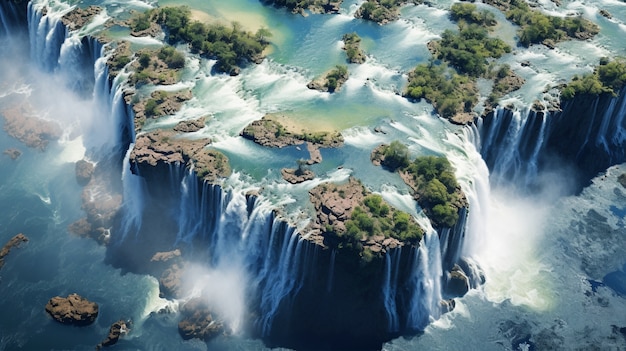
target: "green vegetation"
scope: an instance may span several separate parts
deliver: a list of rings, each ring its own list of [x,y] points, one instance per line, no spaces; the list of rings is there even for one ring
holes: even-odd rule
[[[262,59],[262,53],[269,43],[267,39],[271,34],[265,27],[253,34],[242,30],[239,24],[233,22],[231,26],[226,26],[219,24],[213,24],[209,25],[190,20],[190,11],[188,7],[181,7],[167,7],[154,9],[134,18],[131,25],[132,30],[139,30],[146,27],[146,21],[154,22],[166,28],[166,39],[171,44],[182,42],[189,44],[192,51],[206,57],[217,59],[216,69],[221,72],[236,74],[240,63],[247,61],[257,62]]]
[[[345,222],[346,230],[345,234],[339,234],[340,238],[345,235],[351,243],[358,243],[363,237],[376,236],[381,235],[385,237],[391,237],[406,242],[414,244],[418,243],[421,239],[424,233],[422,229],[407,213],[395,210],[386,204],[380,195],[371,194],[364,198],[362,206],[357,206],[352,212],[350,219]]]
[[[447,29],[442,35],[442,39],[438,41],[435,47],[437,58],[447,61],[452,66],[456,68],[458,72],[475,77],[479,77],[483,75],[487,72],[487,58],[500,58],[503,54],[511,52],[510,46],[500,39],[489,37],[486,29],[476,24],[464,25],[460,24],[458,33]]]
[[[165,46],[157,51],[143,51],[138,54],[138,66],[135,64],[135,71],[129,79],[132,84],[156,82],[161,83],[167,82],[171,84],[176,80],[178,74],[173,71],[183,68],[185,63],[185,56],[180,52],[171,46]]]
[[[118,71],[124,68],[131,60],[130,56],[124,55],[115,55],[108,63],[111,68],[117,71]]]
[[[571,99],[577,95],[598,95],[606,93],[617,96],[621,90],[626,84],[626,59],[622,58],[618,58],[610,62],[606,59],[601,60],[600,65],[595,69],[593,73],[581,77],[575,76],[571,82],[561,89],[561,98],[566,100]]]
[[[338,89],[339,89],[342,84],[348,79],[348,71],[347,66],[343,65],[337,65],[334,69],[327,73],[325,77],[325,82],[324,86],[327,88],[329,92],[333,92]]]
[[[450,15],[453,20],[458,22],[461,24],[474,24],[485,27],[492,27],[496,25],[495,15],[491,12],[486,10],[481,11],[477,11],[476,5],[469,3],[456,3],[451,6],[450,12],[451,11]]]
[[[420,196],[419,201],[421,206],[431,210],[429,214],[431,218],[436,225],[451,227],[458,221],[458,208],[454,205],[459,199],[457,190],[458,184],[451,165],[446,157],[425,156],[416,158],[405,170],[412,178],[416,187],[416,191]]]
[[[317,12],[328,12],[327,8],[330,4],[330,0],[260,0],[265,4],[273,5],[277,7],[285,7],[290,10],[294,13],[301,13],[307,9],[311,9]],[[336,0],[337,5],[341,3],[341,0]]]
[[[520,43],[525,46],[536,43],[544,43],[551,41],[555,43],[570,38],[585,39],[590,38],[599,32],[599,27],[592,22],[579,16],[563,18],[544,14],[538,10],[531,9],[529,5],[523,0],[491,0],[486,2],[495,6],[504,11],[508,19],[521,27],[518,34]]]
[[[453,168],[445,157],[426,156],[417,158],[411,162],[409,160],[407,147],[397,140],[388,145],[384,145],[374,153],[383,156],[381,164],[391,171],[399,170],[404,180],[416,193],[416,198],[421,206],[426,212],[435,225],[451,227],[458,221],[458,203],[460,199],[459,185],[454,174]]]
[[[366,0],[356,12],[355,17],[376,22],[380,24],[384,24],[397,19],[399,16],[399,10],[400,6],[410,3],[419,4],[421,0]]]
[[[396,171],[398,168],[403,169],[407,167],[410,162],[409,157],[408,150],[407,146],[398,141],[393,141],[388,145],[384,147],[382,151],[383,159],[381,165],[391,171]]]
[[[361,38],[357,35],[359,34],[352,32],[354,33],[348,33],[343,35],[342,39],[344,43],[344,49],[350,63],[357,63],[359,64],[365,62],[366,57],[360,47]]]
[[[436,65],[432,63],[418,65],[409,75],[409,84],[403,96],[412,99],[420,99],[424,98],[432,104],[437,112],[444,118],[450,118],[458,113],[465,112],[470,112],[478,100],[476,87],[474,81],[467,76],[463,76],[454,72],[445,65]]]

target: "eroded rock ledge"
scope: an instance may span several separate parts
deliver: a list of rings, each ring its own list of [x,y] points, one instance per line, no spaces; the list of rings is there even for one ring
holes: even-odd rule
[[[209,139],[192,140],[183,138],[170,131],[155,131],[140,135],[136,138],[135,146],[130,156],[131,163],[139,165],[144,164],[150,166],[155,166],[159,163],[173,164],[174,163],[180,163],[193,168],[197,175],[207,181],[212,182],[220,178],[229,176],[231,172],[227,157],[218,151],[205,148],[211,143]]]

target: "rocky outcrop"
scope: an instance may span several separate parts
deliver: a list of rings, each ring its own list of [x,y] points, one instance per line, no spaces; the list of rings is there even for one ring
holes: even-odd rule
[[[10,252],[13,248],[15,248],[19,247],[21,243],[28,242],[29,239],[24,235],[24,234],[20,233],[10,239],[0,250],[0,269],[4,266],[4,262],[5,258]]]
[[[448,282],[446,285],[448,295],[457,296],[463,296],[468,292],[470,287],[469,280],[467,276],[460,266],[455,264],[451,271],[448,274]]]
[[[186,90],[175,92],[167,92],[160,90],[151,93],[150,97],[139,101],[132,106],[134,114],[135,129],[140,130],[148,118],[156,118],[174,114],[180,110],[184,102],[190,100],[193,96],[190,90]],[[201,126],[197,130],[201,129],[204,125],[204,118],[202,118],[200,124],[199,120],[193,121],[184,121],[180,128],[183,128],[186,124],[191,128]],[[125,97],[127,103],[131,104],[134,95],[130,94]],[[187,132],[187,130],[179,130],[183,132]],[[179,131],[175,128],[174,130]]]
[[[18,149],[12,148],[8,148],[10,149],[7,149],[2,153],[8,156],[13,160],[15,160],[21,156],[22,152]]]
[[[347,224],[353,217],[353,213],[357,207],[364,209],[369,208],[363,202],[370,194],[356,178],[350,178],[346,184],[323,184],[314,188],[309,191],[310,200],[315,210],[315,218],[308,228],[311,239],[320,245],[335,248],[339,247],[352,246],[360,256],[367,260],[370,254],[380,255],[405,244],[400,240],[392,236],[387,232],[374,233],[373,231],[360,233],[353,238],[349,238]],[[393,210],[387,207],[387,212],[382,217],[393,217]],[[347,246],[345,241],[352,241]],[[374,214],[367,214],[371,218]],[[384,204],[380,206],[388,206]]]
[[[168,268],[164,270],[159,279],[160,296],[167,298],[182,298],[182,283],[184,271],[184,261],[179,263],[174,263]]]
[[[129,323],[124,320],[120,320],[115,322],[110,326],[108,335],[106,339],[96,346],[96,350],[100,350],[104,347],[108,347],[114,345],[119,341],[120,337],[129,333],[130,329]]]
[[[192,120],[184,121],[179,122],[176,126],[174,126],[173,130],[178,132],[185,133],[195,132],[200,130],[205,127],[205,117],[200,117],[202,118]]]
[[[91,302],[77,294],[70,294],[67,298],[59,297],[61,296],[54,297],[46,304],[45,309],[55,320],[63,324],[79,326],[85,326],[93,323],[98,315],[98,306],[95,302]]]
[[[302,131],[298,133],[291,128],[287,128],[277,120],[281,117],[266,115],[260,120],[254,121],[243,129],[240,135],[262,146],[280,148],[307,143],[307,147],[310,157],[306,164],[320,163],[322,159],[319,148],[339,147],[343,145],[343,136],[338,132],[310,132]]]
[[[63,16],[61,20],[68,30],[72,31],[81,28],[93,19],[93,17],[101,13],[104,8],[97,6],[89,6],[85,8],[76,7],[68,13]]]
[[[230,166],[228,162],[228,158],[218,151],[205,149],[211,142],[207,139],[191,140],[176,136],[175,133],[167,131],[156,131],[140,135],[136,138],[135,146],[130,155],[130,162],[139,168],[146,167],[153,167],[160,163],[165,164],[172,164],[179,163],[193,168],[197,175],[204,180],[211,182],[215,181],[220,178],[227,177],[231,172]]]
[[[298,168],[293,169],[283,168],[281,170],[281,174],[284,180],[292,184],[296,184],[304,182],[308,180],[311,180],[315,178],[315,173],[308,169],[304,169]]]
[[[90,162],[83,159],[76,162],[75,166],[75,170],[76,178],[78,183],[83,186],[87,185],[90,181],[93,175],[94,169],[94,165]]]
[[[218,319],[216,314],[210,309],[206,302],[199,298],[194,298],[182,305],[181,312],[182,318],[178,325],[179,333],[184,340],[195,338],[206,341],[216,336],[224,333],[224,323]]]
[[[316,90],[322,92],[327,92],[332,93],[340,91],[343,84],[348,80],[349,76],[349,72],[345,66],[336,66],[336,68],[329,71],[325,73],[321,76],[315,79],[307,84],[307,88],[312,90]]]
[[[25,102],[6,109],[2,111],[5,121],[4,130],[11,136],[17,139],[27,146],[41,150],[45,150],[49,142],[57,140],[61,137],[62,131],[59,125],[55,123],[38,117],[31,105]]]

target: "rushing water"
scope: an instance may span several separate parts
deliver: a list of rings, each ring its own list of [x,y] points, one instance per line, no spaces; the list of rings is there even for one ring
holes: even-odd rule
[[[181,83],[168,89],[191,88],[195,96],[176,114],[147,124],[145,130],[170,127],[179,121],[208,115],[207,126],[195,135],[212,138],[214,147],[227,154],[236,173],[224,182],[224,191],[208,186],[199,195],[193,173],[172,173],[172,187],[180,198],[170,215],[178,222],[172,245],[191,242],[196,236],[211,233],[210,268],[201,266],[191,272],[196,283],[190,290],[207,290],[211,300],[225,307],[222,313],[236,334],[243,320],[246,290],[255,284],[262,290],[260,328],[265,334],[282,299],[303,284],[294,278],[311,257],[294,230],[275,223],[269,209],[282,206],[295,223],[311,188],[323,181],[342,181],[352,174],[395,206],[414,215],[430,231],[411,261],[417,266],[409,310],[398,313],[397,268],[400,252],[386,257],[383,296],[391,332],[406,324],[415,331],[432,322],[420,336],[392,341],[384,346],[385,350],[434,349],[523,349],[626,348],[626,338],[615,329],[626,327],[623,277],[626,259],[626,234],[624,227],[625,192],[615,179],[625,168],[616,166],[577,196],[567,196],[566,182],[555,176],[543,192],[523,195],[524,176],[536,174],[533,163],[499,171],[497,162],[516,156],[502,152],[492,170],[503,179],[489,185],[489,172],[475,145],[480,145],[479,130],[454,126],[434,116],[429,103],[411,103],[399,96],[410,68],[429,59],[426,43],[454,25],[446,16],[449,0],[433,6],[407,6],[400,20],[383,27],[352,18],[359,1],[345,1],[339,15],[304,17],[262,5],[254,0],[184,2],[196,10],[195,15],[207,20],[236,20],[251,30],[267,26],[273,33],[271,54],[262,64],[249,66],[237,77],[210,74],[213,62],[190,57]],[[0,274],[0,349],[90,349],[105,337],[109,323],[124,317],[134,320],[133,332],[115,347],[121,349],[264,349],[262,342],[244,337],[219,337],[208,345],[198,341],[182,341],[176,331],[176,314],[150,314],[174,303],[158,298],[158,282],[152,277],[123,272],[104,263],[105,249],[93,241],[69,235],[67,226],[84,215],[80,207],[81,188],[74,180],[74,162],[84,157],[112,164],[124,193],[122,229],[113,241],[132,240],[142,224],[145,190],[140,178],[129,173],[127,148],[135,137],[121,93],[124,75],[107,85],[102,46],[93,42],[84,47],[79,38],[99,30],[108,16],[124,18],[130,9],[143,10],[153,5],[138,1],[123,3],[88,1],[105,6],[107,11],[79,32],[67,33],[57,20],[71,8],[63,1],[35,1],[29,8],[29,38],[20,36],[3,20],[0,56],[0,109],[25,98],[41,115],[62,125],[65,135],[43,151],[28,149],[1,131],[0,150],[17,147],[24,153],[16,160],[0,156],[0,244],[21,231],[32,240],[12,253]],[[487,282],[459,300],[454,311],[439,317],[437,305],[441,297],[441,243],[399,178],[371,164],[368,156],[375,145],[401,139],[414,155],[444,154],[451,160],[471,204],[467,232],[460,254],[484,269]],[[603,32],[593,41],[561,43],[555,51],[537,46],[501,58],[529,82],[504,100],[524,107],[545,95],[544,86],[589,71],[601,56],[626,55],[622,39],[626,31],[626,5],[608,0],[599,2],[567,1],[558,9],[549,1],[538,2],[557,15],[577,11],[599,23]],[[243,127],[267,113],[282,113],[301,128],[342,131],[347,144],[338,150],[321,150],[325,161],[311,168],[320,178],[300,185],[288,185],[280,180],[279,168],[295,166],[296,159],[307,157],[305,149],[265,149],[237,136]],[[362,37],[368,60],[364,65],[349,65],[350,79],[341,91],[332,95],[307,90],[305,83],[344,60],[340,39],[343,33],[355,31]],[[50,296],[79,293],[101,304],[97,323],[80,331],[54,323],[42,309]],[[263,187],[263,199],[250,214],[245,192]],[[84,69],[76,64],[76,48],[90,51],[93,64]],[[137,46],[155,45],[155,41],[139,41],[114,28],[107,32],[111,37],[129,39]],[[261,248],[278,240],[283,254],[264,257]],[[333,290],[334,252],[325,286],[320,289]],[[499,32],[507,41],[513,41],[514,28],[503,25]],[[614,15],[610,21],[597,13],[602,7]],[[511,144],[519,145],[518,134],[511,133]],[[160,1],[158,5],[174,5],[178,1]],[[49,8],[46,17],[39,10],[45,5]],[[372,132],[374,127],[381,127],[385,134]]]

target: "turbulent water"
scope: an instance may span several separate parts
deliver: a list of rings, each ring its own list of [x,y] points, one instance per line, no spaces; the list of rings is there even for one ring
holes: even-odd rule
[[[20,33],[5,10],[0,18],[0,111],[22,99],[31,102],[40,116],[63,126],[63,137],[43,151],[28,148],[4,132],[0,132],[0,150],[18,148],[24,153],[16,160],[0,156],[0,244],[22,231],[31,242],[11,253],[0,274],[0,349],[91,349],[106,336],[110,323],[121,318],[133,319],[134,329],[115,348],[151,350],[266,349],[262,342],[239,333],[250,287],[262,291],[260,329],[266,333],[281,300],[304,284],[293,279],[311,257],[294,230],[275,222],[270,209],[281,208],[297,227],[307,223],[301,214],[310,189],[321,182],[346,180],[351,174],[399,209],[409,212],[430,231],[419,250],[414,251],[415,289],[407,311],[397,312],[395,280],[399,254],[387,256],[383,292],[391,332],[403,325],[425,332],[393,340],[382,347],[387,350],[439,349],[458,350],[626,349],[626,297],[626,228],[626,190],[617,183],[617,175],[626,172],[626,166],[613,166],[575,196],[566,172],[542,174],[533,163],[538,155],[518,158],[512,148],[491,157],[486,152],[494,148],[481,126],[458,127],[436,117],[427,102],[411,103],[399,96],[412,66],[430,59],[426,43],[454,25],[446,14],[452,1],[439,1],[433,6],[406,6],[399,20],[383,27],[352,18],[361,1],[344,1],[339,15],[295,15],[249,0],[184,2],[206,19],[235,20],[251,31],[265,26],[273,33],[271,51],[263,64],[247,66],[238,77],[211,74],[212,62],[189,55],[181,83],[167,89],[190,88],[195,95],[178,114],[148,123],[143,130],[171,127],[180,121],[208,115],[207,126],[194,135],[212,138],[214,147],[228,156],[235,172],[218,189],[204,188],[200,200],[192,174],[172,170],[170,187],[177,193],[176,207],[165,215],[176,219],[173,246],[212,232],[209,265],[196,267],[194,290],[208,287],[211,301],[218,301],[235,336],[221,336],[209,342],[183,341],[176,332],[177,314],[152,314],[167,305],[175,311],[176,305],[158,297],[158,282],[153,277],[125,272],[105,263],[106,249],[93,241],[68,234],[67,225],[84,216],[80,202],[82,190],[74,179],[74,162],[84,157],[112,166],[115,179],[124,189],[122,230],[110,234],[114,243],[142,239],[138,230],[146,220],[144,183],[129,172],[127,150],[134,138],[130,115],[121,96],[124,74],[107,86],[102,44],[79,42],[84,35],[103,31],[108,37],[130,40],[136,47],[161,45],[158,41],[133,38],[119,27],[101,28],[107,17],[124,18],[130,9],[143,11],[156,3],[91,1],[79,5],[103,5],[107,11],[78,32],[67,33],[57,20],[71,9],[72,2],[38,0],[30,3],[27,33]],[[440,316],[436,307],[441,296],[441,242],[399,178],[371,164],[369,154],[376,145],[402,139],[413,155],[447,155],[471,203],[467,231],[459,253],[481,266],[487,282],[458,300],[454,311]],[[537,1],[548,12],[561,15],[578,11],[601,26],[601,34],[591,41],[560,43],[554,51],[541,46],[518,50],[500,59],[528,81],[500,103],[514,105],[521,120],[535,99],[551,99],[544,87],[564,82],[576,74],[589,73],[600,57],[626,55],[626,3],[610,0],[597,1],[562,1],[560,8],[549,1]],[[263,148],[238,136],[243,127],[271,112],[284,113],[304,129],[339,129],[347,141],[342,149],[322,149],[323,163],[311,167],[319,178],[296,186],[282,182],[278,169],[295,166],[295,160],[308,157],[299,147],[282,150]],[[339,38],[352,30],[361,35],[368,60],[364,65],[349,65],[350,78],[341,91],[332,95],[306,89],[306,82],[345,60]],[[100,315],[95,324],[77,331],[51,321],[42,308],[50,297],[76,292],[100,303]],[[325,289],[332,292],[335,253],[331,253],[328,272],[307,273],[324,276]],[[497,33],[513,45],[516,28],[503,23]],[[264,257],[263,247],[280,241],[281,255]],[[263,188],[263,198],[250,206],[245,193]],[[544,186],[528,195],[523,186],[539,178]],[[612,20],[599,15],[599,8],[611,12]],[[513,126],[510,144],[520,144]],[[178,1],[158,1],[158,5],[177,5]],[[373,132],[379,126],[385,133]]]

